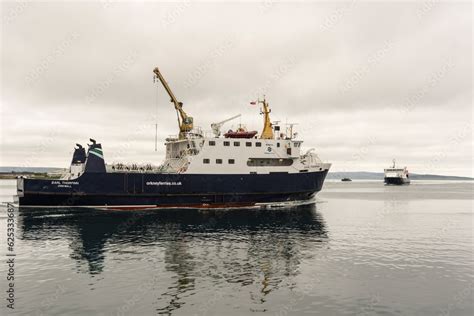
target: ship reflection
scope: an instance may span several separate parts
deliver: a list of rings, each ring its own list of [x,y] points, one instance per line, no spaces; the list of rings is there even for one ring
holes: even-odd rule
[[[173,283],[157,293],[157,314],[171,314],[186,303],[186,298],[199,286],[217,286],[223,282],[243,286],[252,285],[250,292],[252,300],[256,304],[264,303],[268,294],[291,281],[298,273],[300,262],[311,257],[317,248],[323,247],[328,238],[324,222],[315,205],[305,205],[286,209],[257,210],[253,209],[223,210],[162,210],[150,212],[122,212],[94,211],[79,209],[68,209],[56,211],[21,209],[19,215],[19,223],[22,239],[31,240],[42,240],[62,238],[70,241],[71,252],[70,257],[77,262],[78,271],[83,273],[100,274],[104,268],[104,260],[110,248],[118,249],[132,246],[136,249],[156,245],[163,253],[163,261],[154,264],[159,266],[149,273],[158,273],[163,269],[174,274]],[[207,312],[203,310],[195,312],[203,315]]]

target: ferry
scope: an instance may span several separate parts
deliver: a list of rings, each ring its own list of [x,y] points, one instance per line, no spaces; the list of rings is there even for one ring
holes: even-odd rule
[[[106,163],[102,145],[92,138],[86,147],[76,144],[69,170],[59,179],[43,179],[17,178],[17,201],[20,207],[84,207],[114,209],[151,209],[163,207],[215,208],[226,207],[243,207],[300,201],[310,201],[322,187],[331,164],[322,161],[312,149],[302,152],[302,142],[293,130],[293,125],[283,128],[280,124],[270,122],[270,105],[265,98],[250,102],[260,107],[260,114],[264,116],[262,132],[248,131],[242,125],[235,131],[230,130],[221,136],[221,129],[225,123],[239,116],[212,124],[210,132],[205,132],[200,128],[194,126],[193,118],[184,111],[182,102],[178,101],[159,69],[154,68],[154,78],[159,80],[167,92],[176,111],[179,134],[166,138],[166,157],[160,165],[140,164]]]
[[[395,160],[394,158],[393,163],[393,164],[391,168],[384,169],[384,183],[387,185],[399,185],[410,184],[409,171],[408,173],[407,167],[401,168],[397,168],[396,165]]]

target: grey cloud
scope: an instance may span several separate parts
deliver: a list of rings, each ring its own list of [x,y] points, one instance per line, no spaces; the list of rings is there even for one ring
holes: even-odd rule
[[[130,160],[160,160],[163,154],[153,152],[154,116],[158,117],[159,138],[162,143],[167,135],[176,133],[175,113],[162,87],[152,82],[152,68],[158,65],[174,91],[198,125],[207,128],[210,123],[240,113],[250,128],[261,130],[261,119],[257,109],[248,106],[248,102],[265,93],[273,108],[273,119],[296,122],[307,147],[316,147],[322,158],[334,162],[334,170],[380,170],[395,155],[402,155],[415,172],[429,171],[425,161],[441,155],[436,171],[442,173],[472,174],[472,132],[450,147],[451,132],[472,121],[472,16],[470,3],[438,2],[398,2],[276,3],[272,2],[211,4],[186,1],[177,3],[132,3],[102,1],[97,3],[71,2],[27,3],[3,2],[1,78],[2,94],[1,165],[21,164],[33,149],[56,125],[60,132],[32,164],[65,166],[69,161],[69,151],[74,143],[92,136],[102,141],[109,156]],[[374,136],[374,144],[365,145]]]

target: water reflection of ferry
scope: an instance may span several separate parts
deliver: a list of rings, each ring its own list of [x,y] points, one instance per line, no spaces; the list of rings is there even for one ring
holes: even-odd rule
[[[324,222],[314,205],[306,205],[288,209],[258,210],[253,209],[217,210],[183,210],[179,212],[171,210],[164,210],[157,212],[92,212],[78,209],[52,213],[39,210],[20,210],[19,218],[20,238],[28,240],[40,240],[57,239],[59,235],[66,240],[70,240],[70,258],[77,262],[78,272],[96,275],[103,272],[111,258],[118,260],[123,249],[132,249],[142,252],[152,251],[141,255],[148,258],[164,258],[156,263],[155,269],[148,271],[150,278],[164,270],[175,275],[170,284],[161,284],[161,288],[154,293],[157,298],[158,311],[165,314],[170,313],[188,302],[189,293],[202,286],[216,286],[222,282],[244,286],[257,285],[260,289],[251,294],[255,304],[262,304],[270,293],[280,287],[282,283],[297,276],[301,261],[308,258],[308,249],[314,250],[324,246],[328,239]]]

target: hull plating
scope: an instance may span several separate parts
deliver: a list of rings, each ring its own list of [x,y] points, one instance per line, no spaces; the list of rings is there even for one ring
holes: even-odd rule
[[[215,175],[181,174],[110,173],[86,173],[74,180],[55,180],[23,179],[19,180],[19,206],[52,206],[61,207],[78,206],[124,208],[187,207],[203,207],[250,206],[255,204],[306,200],[313,198],[316,192],[321,190],[327,171],[287,174],[276,173],[271,174]]]

